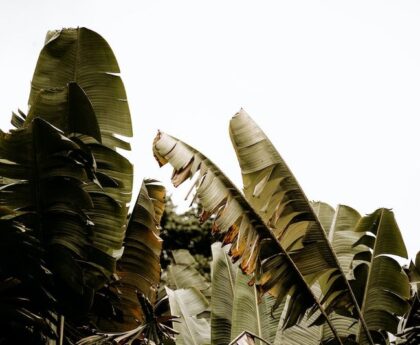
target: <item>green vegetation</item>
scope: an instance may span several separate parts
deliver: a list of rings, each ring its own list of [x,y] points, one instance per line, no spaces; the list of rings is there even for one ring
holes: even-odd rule
[[[191,178],[195,204],[187,213],[177,214],[171,200],[165,200],[165,188],[155,180],[144,180],[132,212],[128,214],[132,191],[133,167],[120,152],[131,148],[125,138],[132,135],[129,109],[117,62],[106,40],[91,30],[79,28],[49,32],[32,80],[28,115],[20,111],[12,116],[13,131],[0,132],[0,344],[97,344],[237,345],[386,344],[417,344],[419,340],[419,301],[416,293],[419,281],[420,254],[410,267],[400,267],[401,258],[407,258],[406,249],[392,211],[380,209],[364,217],[349,206],[340,205],[335,209],[323,202],[309,202],[289,168],[259,126],[242,110],[231,119],[229,131],[242,172],[243,191],[238,190],[216,165],[194,148],[160,131],[152,145],[159,165],[170,163],[174,168],[172,181],[176,187]]]

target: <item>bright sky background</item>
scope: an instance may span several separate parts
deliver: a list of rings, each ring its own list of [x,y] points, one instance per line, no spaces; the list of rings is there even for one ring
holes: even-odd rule
[[[157,177],[169,186],[170,168],[160,170],[151,155],[151,142],[158,128],[182,139],[206,154],[240,186],[240,173],[228,134],[228,121],[241,106],[261,125],[287,162],[310,199],[350,205],[362,213],[369,213],[380,207],[393,208],[412,257],[420,248],[419,231],[420,197],[420,1],[322,1],[170,0],[108,1],[50,1],[14,0],[0,2],[0,37],[2,76],[0,86],[0,128],[7,128],[11,111],[19,107],[26,112],[31,78],[47,30],[65,27],[85,26],[98,32],[109,42],[118,59],[127,91],[135,129],[132,158],[135,164],[137,184],[143,176]],[[177,202],[185,195],[185,190],[173,192]]]

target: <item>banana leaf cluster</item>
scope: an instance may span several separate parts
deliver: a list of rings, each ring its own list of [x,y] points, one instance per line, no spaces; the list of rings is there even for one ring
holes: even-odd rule
[[[243,319],[249,322],[252,318],[248,315],[259,315],[258,319],[264,332],[260,332],[253,325],[243,326],[239,331],[251,331],[274,344],[309,344],[308,339],[314,339],[314,344],[384,344],[389,341],[388,333],[396,334],[399,320],[409,310],[410,288],[408,276],[401,267],[398,258],[407,258],[407,253],[392,211],[387,209],[380,209],[365,217],[361,217],[356,211],[346,206],[340,206],[335,210],[326,204],[309,202],[302,189],[285,162],[265,134],[245,111],[241,110],[231,120],[229,130],[233,145],[242,171],[243,191],[238,190],[217,166],[200,152],[180,140],[162,132],[158,132],[153,145],[155,158],[161,166],[169,163],[173,166],[172,183],[177,186],[188,180],[192,180],[192,189],[204,210],[201,216],[203,220],[214,217],[212,232],[224,245],[229,245],[228,255],[240,268],[241,273],[246,274],[248,284],[254,288],[254,301],[263,302],[267,292],[271,298],[271,318],[280,309],[281,330],[271,332],[267,322],[263,322],[263,312],[246,312],[253,309],[249,304],[239,303]],[[241,321],[231,322],[236,307],[223,308],[230,302],[235,300],[232,278],[229,284],[225,277],[234,277],[225,263],[224,289],[219,296],[225,305],[215,306],[212,311],[215,318],[212,324],[221,326],[212,330],[212,344],[228,344],[232,337],[232,329]],[[213,282],[212,291],[218,291],[218,287]],[[226,291],[230,291],[232,295],[226,297]],[[223,279],[212,275],[218,281]],[[212,298],[212,305],[218,299]]]
[[[0,314],[1,322],[0,343],[39,344],[54,342],[58,344],[123,342],[160,343],[162,339],[172,337],[174,331],[169,326],[172,318],[157,298],[157,291],[160,280],[160,256],[162,241],[159,236],[161,219],[165,202],[165,189],[155,180],[144,180],[131,215],[128,214],[133,184],[133,166],[120,152],[131,149],[127,140],[132,134],[131,120],[124,86],[119,75],[119,68],[111,48],[101,36],[86,28],[49,31],[32,79],[28,114],[21,111],[13,114],[11,122],[14,128],[7,132],[0,131],[0,247]]]

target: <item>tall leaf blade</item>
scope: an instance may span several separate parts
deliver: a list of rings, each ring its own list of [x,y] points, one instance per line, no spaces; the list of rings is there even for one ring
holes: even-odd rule
[[[373,213],[361,219],[356,230],[363,235],[354,245],[362,244],[368,247],[365,251],[358,254],[354,259],[362,262],[354,268],[355,279],[353,286],[358,295],[362,297],[362,314],[370,330],[374,332],[384,331],[396,334],[399,321],[398,317],[403,316],[408,310],[409,306],[408,301],[410,297],[410,287],[408,278],[401,266],[393,256],[407,258],[407,252],[399,229],[392,211],[387,209],[379,209]],[[362,345],[367,343],[364,333],[359,333],[358,338]]]
[[[231,261],[226,250],[222,247],[220,242],[217,242],[212,245],[212,254],[213,258],[211,266],[212,287],[211,310],[211,345],[228,345],[231,339],[232,317],[235,284],[237,267],[234,266]]]
[[[271,309],[275,301],[271,296],[265,295],[260,297],[255,285],[249,287],[250,278],[239,270],[238,270],[236,278],[233,304],[232,315],[232,320],[231,339],[235,338],[244,331],[250,332],[269,342],[273,340],[280,321],[279,315],[281,311],[279,307],[273,314]]]
[[[90,100],[85,91],[76,82],[70,82],[65,87],[40,91],[31,107],[25,122],[26,127],[36,118],[41,118],[51,122],[55,126],[79,141],[95,158],[97,180],[88,183],[83,187],[89,194],[95,207],[87,211],[88,216],[95,225],[92,232],[92,246],[89,259],[93,261],[97,258],[101,258],[101,265],[107,269],[105,275],[110,276],[115,270],[116,260],[121,256],[126,224],[126,220],[128,209],[128,204],[131,200],[133,170],[131,163],[115,150],[102,144],[102,137],[97,118]]]
[[[119,76],[120,70],[114,55],[107,42],[100,35],[84,27],[58,30],[49,32],[46,39],[45,45],[40,54],[32,80],[29,106],[33,105],[41,90],[66,87],[69,82],[77,82],[84,90],[91,101],[94,111],[97,115],[98,121],[105,145],[121,147],[114,135],[132,136],[131,120],[124,86]]]
[[[160,255],[162,248],[162,241],[159,236],[160,230],[160,218],[162,214],[161,210],[165,202],[165,188],[153,180],[144,180],[142,185],[127,227],[125,238],[125,248],[124,253],[118,263],[117,272],[119,279],[108,286],[110,290],[105,292],[109,297],[111,305],[109,309],[118,310],[119,318],[114,318],[104,315],[96,321],[97,326],[102,330],[109,332],[122,332],[134,329],[145,321],[147,311],[143,310],[140,299],[144,297],[154,306],[160,281]],[[103,304],[101,310],[106,309],[106,300],[96,301]]]
[[[304,277],[309,281],[314,281],[323,275],[328,275],[329,281],[327,294],[330,298],[324,300],[326,310],[336,309],[349,310],[355,310],[356,315],[359,311],[358,305],[337,257],[330,244],[325,231],[315,212],[294,176],[280,155],[265,134],[243,109],[231,119],[229,128],[232,142],[241,168],[244,187],[245,197],[256,211],[273,230],[278,240],[291,255],[292,259]]]

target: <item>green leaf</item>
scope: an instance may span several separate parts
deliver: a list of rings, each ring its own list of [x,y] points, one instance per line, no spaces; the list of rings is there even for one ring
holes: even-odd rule
[[[97,326],[104,331],[122,332],[134,329],[145,320],[145,313],[140,302],[142,295],[153,306],[155,305],[160,278],[160,255],[162,247],[162,241],[159,236],[160,230],[160,218],[162,214],[161,210],[165,202],[165,188],[153,180],[145,180],[142,185],[127,227],[124,252],[117,266],[117,272],[119,279],[109,285],[108,290],[102,293],[109,295],[111,305],[110,309],[117,309],[121,315],[117,318],[104,317],[97,320]],[[103,306],[99,309],[104,309],[107,302],[103,301]],[[150,195],[154,196],[153,200]]]
[[[103,141],[107,145],[121,147],[114,138],[114,134],[126,136],[132,136],[131,120],[124,87],[119,75],[120,71],[114,55],[107,42],[95,32],[85,28],[72,28],[48,32],[45,45],[40,54],[32,80],[29,105],[33,106],[42,90],[65,88],[69,82],[76,82],[86,93],[96,114],[101,132]]]
[[[42,118],[49,121],[69,135],[91,155],[96,165],[95,179],[85,184],[83,188],[89,195],[95,207],[87,210],[87,215],[95,225],[92,230],[92,247],[89,253],[89,260],[94,262],[97,257],[103,258],[100,264],[106,268],[105,275],[110,276],[115,271],[116,259],[121,256],[128,209],[128,205],[131,200],[133,168],[129,161],[112,148],[101,144],[102,137],[97,119],[96,113],[86,92],[76,82],[69,82],[65,87],[46,90],[40,90],[31,106],[28,116],[25,121],[25,125],[29,125],[34,118]],[[57,172],[63,174],[62,168]],[[65,171],[67,175],[74,172]],[[56,157],[62,159],[66,157]]]
[[[407,312],[409,307],[408,300],[410,297],[410,287],[408,278],[398,262],[393,256],[397,256],[407,258],[407,252],[400,231],[396,222],[392,211],[387,209],[378,209],[377,211],[361,219],[356,230],[362,234],[370,233],[373,237],[373,243],[362,243],[365,245],[369,244],[372,251],[371,262],[361,263],[354,269],[355,281],[352,286],[358,294],[364,298],[361,306],[362,314],[370,330],[375,332],[384,331],[396,334],[399,321],[398,317],[402,316]],[[361,344],[367,343],[364,333],[359,333],[358,338]],[[358,273],[360,267],[364,269],[365,274]]]
[[[235,338],[244,331],[250,332],[269,342],[273,342],[280,320],[281,309],[277,308],[274,314],[272,311],[272,307],[275,302],[275,299],[267,295],[260,297],[255,285],[251,286],[249,284],[250,278],[238,270],[236,278],[233,304],[232,319],[231,339]]]
[[[210,325],[206,319],[198,317],[200,314],[206,311],[209,307],[208,301],[200,291],[194,288],[174,290],[166,288],[166,292],[169,298],[171,314],[179,316],[179,323],[174,323],[174,329],[179,333],[176,337],[176,345],[210,345]]]
[[[231,338],[232,316],[237,266],[233,265],[228,255],[227,248],[226,247],[222,247],[220,242],[217,242],[212,245],[212,250],[213,260],[211,265],[212,283],[211,310],[211,341],[212,345],[229,345]],[[246,314],[242,316],[246,319]]]
[[[322,300],[326,311],[338,308],[349,310],[355,309],[358,314],[358,306],[355,297],[351,292],[350,287],[339,261],[327,238],[326,232],[299,184],[287,165],[265,134],[242,108],[231,120],[229,129],[231,138],[241,169],[244,187],[244,193],[247,200],[268,225],[272,228],[276,237],[291,256],[294,263],[309,283],[314,282],[323,275],[336,276],[335,283],[328,286],[330,291],[326,292],[330,298]],[[364,329],[365,325],[362,319]]]
[[[102,141],[100,130],[95,112],[89,99],[84,90],[75,82],[71,82],[64,84],[62,88],[47,89],[43,89],[37,94],[36,98],[31,105],[25,124],[29,124],[35,117],[40,117],[57,127],[66,133],[79,134],[83,134],[93,138],[100,142]]]
[[[203,293],[207,297],[209,290],[210,285],[202,275],[198,271],[194,266],[196,265],[196,261],[188,251],[188,250],[182,249],[177,250],[173,250],[171,253],[175,262],[167,267],[167,280],[166,282],[167,286],[173,289],[186,289],[192,287],[194,287]]]
[[[6,174],[12,179],[20,181],[0,187],[0,204],[5,205],[17,212],[17,219],[36,233],[46,254],[48,267],[54,274],[57,287],[55,293],[68,309],[74,300],[79,300],[77,307],[72,306],[73,310],[86,311],[92,302],[93,290],[97,285],[87,276],[100,276],[103,272],[93,265],[86,267],[83,263],[89,256],[91,242],[89,235],[91,224],[86,212],[93,207],[92,200],[83,188],[90,180],[89,176],[94,176],[94,163],[89,154],[77,143],[69,139],[60,131],[43,120],[37,118],[27,127],[7,133],[0,132],[0,159],[13,167]],[[100,264],[94,257],[92,262]]]

